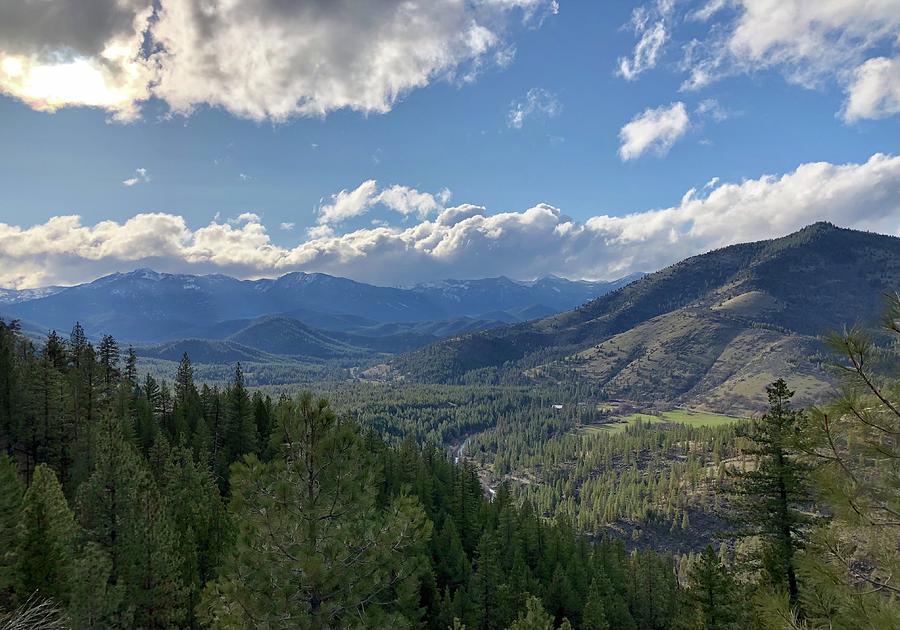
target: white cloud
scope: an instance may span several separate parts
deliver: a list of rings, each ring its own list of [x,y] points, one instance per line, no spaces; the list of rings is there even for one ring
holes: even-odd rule
[[[93,0],[89,3],[57,2],[0,2],[0,91],[47,112],[66,106],[100,107],[122,121],[139,117],[141,103],[154,96],[166,102],[173,113],[188,114],[201,105],[221,107],[236,115],[257,120],[281,121],[294,116],[320,116],[344,107],[366,113],[387,113],[404,94],[435,81],[465,75],[473,78],[486,59],[508,64],[511,59],[505,37],[509,21],[518,15],[528,24],[538,24],[555,9],[549,0],[432,0],[423,3],[400,0],[314,0],[307,2],[257,0],[202,2],[195,0]]]
[[[333,227],[329,225],[317,225],[307,229],[307,235],[309,238],[314,240],[327,238],[335,235],[335,231]]]
[[[685,47],[681,67],[687,74],[682,90],[700,89],[724,77],[770,69],[779,70],[790,82],[809,88],[816,88],[828,82],[834,82],[849,92],[843,116],[848,121],[896,114],[896,70],[887,58],[869,58],[874,52],[900,45],[900,1],[892,0],[711,0],[698,9],[687,9],[689,18],[704,22],[720,14],[723,19],[711,25],[706,36],[691,41]]]
[[[293,222],[283,222],[279,224],[279,229],[283,231],[293,231],[295,227],[296,224]]]
[[[691,74],[686,87],[700,87],[720,77],[739,72],[748,72],[770,67],[780,68],[791,81],[807,86],[815,86],[824,78],[836,75],[853,67],[863,60],[867,52],[880,43],[895,41],[900,33],[900,8],[895,0],[874,0],[866,2],[854,0],[734,0],[735,18],[718,29],[712,29],[710,37],[697,43],[692,52]]]
[[[338,234],[327,224],[315,236],[292,247],[276,246],[255,214],[239,225],[216,222],[191,230],[182,217],[168,214],[140,214],[123,223],[107,221],[85,226],[78,216],[61,216],[28,228],[0,223],[0,286],[28,287],[84,281],[109,272],[149,265],[163,271],[228,273],[242,277],[270,276],[296,270],[319,271],[377,283],[391,284],[447,277],[482,277],[503,274],[524,279],[552,273],[573,277],[612,278],[636,271],[651,271],[690,255],[729,244],[783,235],[820,219],[844,226],[900,235],[900,157],[877,154],[862,164],[806,163],[780,176],[767,175],[734,183],[710,180],[701,194],[691,189],[676,205],[619,216],[598,215],[581,222],[544,203],[522,211],[490,214],[481,206],[463,205],[443,210],[435,217],[402,229],[379,226]]]
[[[507,116],[507,123],[510,128],[521,129],[528,118],[552,118],[558,116],[562,110],[562,104],[556,95],[542,88],[533,88],[528,91],[524,100],[520,101],[513,101]]]
[[[436,195],[422,192],[410,187],[395,185],[379,190],[376,180],[366,180],[353,190],[343,190],[331,196],[331,202],[320,207],[318,213],[318,221],[319,225],[337,224],[366,213],[371,207],[380,204],[404,216],[415,214],[422,218],[443,208],[452,195],[446,187]]]
[[[660,20],[642,32],[640,39],[636,44],[631,58],[620,57],[618,63],[618,74],[627,80],[634,80],[643,72],[656,66],[660,52],[668,37],[664,23]]]
[[[122,184],[127,187],[131,187],[143,183],[147,183],[151,181],[146,169],[144,168],[136,168],[133,176],[122,181]]]
[[[704,22],[708,20],[718,12],[725,8],[728,0],[709,0],[703,6],[695,10],[689,17],[693,20]]]
[[[255,213],[251,212],[243,212],[236,217],[228,219],[228,223],[232,225],[238,225],[244,223],[259,223],[261,219],[259,215]]]
[[[711,118],[714,122],[721,122],[728,119],[731,115],[715,98],[708,98],[701,101],[696,108],[696,112],[698,116]]]
[[[422,218],[443,208],[452,195],[446,187],[436,196],[427,193],[423,193],[415,189],[399,185],[393,185],[380,193],[376,198],[378,202],[403,215],[415,214]]]
[[[897,87],[897,55],[900,50],[900,0],[680,0],[654,0],[634,10],[629,24],[637,40],[631,56],[619,58],[618,75],[633,81],[644,71],[655,66],[666,43],[678,38],[677,28],[691,28],[691,40],[686,37],[678,69],[686,75],[681,85],[683,91],[698,90],[726,77],[772,70],[779,72],[790,82],[811,89],[834,83],[848,95],[842,113],[846,123],[866,118],[881,118],[899,113]],[[706,31],[696,33],[699,25]]]
[[[617,75],[629,81],[636,80],[640,74],[656,66],[664,46],[670,38],[669,24],[674,14],[675,4],[674,0],[656,0],[648,4],[634,9],[628,25],[633,31],[638,40],[630,57],[619,57],[618,62]]]
[[[690,126],[690,121],[684,102],[675,102],[667,106],[663,106],[656,108],[649,108],[642,113],[636,116],[620,129],[619,138],[621,143],[619,153],[622,160],[626,161],[638,158],[646,152],[651,151],[660,157],[666,155],[676,141],[684,135]]]
[[[848,89],[848,99],[843,113],[844,119],[850,122],[865,118],[872,119],[883,118],[900,112],[900,57],[892,58],[879,57],[868,60],[856,69]]]
[[[366,180],[355,189],[351,190],[344,189],[332,196],[330,203],[319,208],[319,224],[339,223],[364,213],[373,205],[378,183],[374,180]]]

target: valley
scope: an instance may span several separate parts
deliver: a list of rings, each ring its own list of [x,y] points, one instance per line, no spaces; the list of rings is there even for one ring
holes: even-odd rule
[[[651,274],[612,283],[576,283],[554,278],[526,284],[505,280],[436,283],[411,289],[386,289],[323,276],[299,276],[249,283],[262,304],[249,305],[244,281],[208,276],[176,276],[141,270],[73,287],[10,298],[0,309],[29,318],[7,326],[23,373],[15,377],[47,401],[45,410],[32,401],[10,426],[6,447],[18,453],[28,475],[52,460],[65,481],[82,473],[70,468],[69,435],[99,401],[108,416],[121,404],[124,440],[152,459],[175,442],[208,465],[221,493],[229,492],[230,465],[253,452],[269,458],[269,435],[311,389],[345,426],[358,427],[360,443],[382,458],[384,479],[399,478],[425,500],[439,483],[488,506],[516,505],[524,519],[575,531],[597,544],[617,544],[622,552],[678,560],[672,574],[685,581],[706,549],[714,548],[736,568],[752,551],[733,516],[743,500],[734,492],[735,479],[759,469],[757,432],[771,412],[771,383],[788,382],[792,406],[816,408],[836,396],[839,375],[825,337],[851,313],[870,328],[884,308],[882,293],[900,284],[900,239],[816,224],[784,238],[714,250]],[[75,325],[70,336],[39,332],[66,312],[84,319],[91,328]],[[452,466],[453,482],[432,479],[442,465]],[[495,293],[492,313],[472,314]],[[217,321],[202,321],[205,307],[224,314]],[[86,368],[63,358],[76,347]],[[125,336],[98,335],[106,323]],[[185,324],[189,304],[199,315]],[[547,284],[557,296],[548,307]],[[876,336],[888,358],[893,349]]]

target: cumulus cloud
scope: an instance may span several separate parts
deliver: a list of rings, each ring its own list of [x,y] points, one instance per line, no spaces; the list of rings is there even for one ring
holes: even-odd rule
[[[712,30],[709,38],[698,41],[691,51],[690,75],[685,87],[700,87],[729,74],[774,67],[783,71],[790,81],[813,88],[826,78],[836,76],[860,63],[868,52],[881,43],[895,41],[900,34],[900,13],[896,0],[880,0],[869,2],[854,0],[830,0],[826,2],[812,2],[805,0],[736,0],[733,19],[723,24],[723,28]],[[720,3],[715,3],[712,8],[721,9]]]
[[[122,181],[122,184],[127,187],[131,187],[143,183],[148,183],[150,180],[150,176],[145,168],[136,168],[133,176]]]
[[[482,277],[503,274],[521,279],[554,273],[571,277],[614,278],[635,271],[651,271],[690,255],[729,244],[786,234],[814,221],[827,220],[845,226],[900,235],[900,157],[877,154],[862,164],[806,163],[783,175],[767,175],[734,183],[711,180],[700,190],[689,190],[676,205],[619,216],[598,215],[578,222],[551,205],[540,204],[522,211],[491,214],[482,206],[464,205],[443,209],[435,217],[404,228],[377,226],[339,234],[329,225],[321,234],[289,248],[275,245],[257,215],[248,215],[238,224],[217,221],[191,230],[182,217],[169,214],[140,214],[124,222],[107,221],[85,226],[79,216],[60,216],[31,227],[0,224],[0,286],[28,287],[84,281],[109,272],[149,265],[163,271],[230,273],[242,277],[270,276],[297,270],[325,272],[371,282],[390,284],[448,277]]]
[[[690,121],[684,102],[675,102],[667,106],[663,106],[656,108],[649,108],[642,113],[637,115],[620,130],[619,137],[621,144],[619,150],[619,154],[622,160],[626,161],[638,158],[646,152],[651,151],[660,157],[666,155],[676,141],[686,133],[690,126]]]
[[[255,213],[251,212],[244,212],[235,217],[228,219],[228,223],[232,225],[237,225],[245,223],[259,223],[261,219],[259,215]]]
[[[321,227],[331,224],[337,224],[366,213],[375,205],[380,204],[399,214],[406,216],[415,214],[422,218],[443,208],[451,196],[451,192],[446,188],[435,195],[400,185],[395,185],[379,190],[376,180],[366,180],[353,190],[343,190],[331,196],[331,201],[318,209],[318,222]],[[322,234],[325,232],[319,231],[315,234]]]
[[[345,107],[367,113],[387,113],[404,94],[437,80],[466,75],[471,79],[490,59],[509,64],[511,50],[504,39],[510,22],[516,15],[527,23],[539,24],[557,6],[551,0],[432,0],[428,2],[408,2],[404,0],[313,0],[305,3],[280,0],[92,0],[88,2],[0,2],[0,90],[44,112],[68,106],[100,107],[122,121],[139,117],[141,103],[154,96],[166,102],[173,113],[188,114],[201,105],[219,106],[237,115],[257,120],[284,120],[293,116],[320,116]]]
[[[510,128],[521,129],[528,118],[552,118],[558,116],[562,110],[562,104],[556,95],[542,88],[533,88],[528,91],[524,100],[513,102],[507,116],[507,123]]]
[[[844,119],[850,122],[865,118],[872,119],[883,118],[900,112],[900,57],[892,58],[878,57],[868,60],[856,69],[848,89],[848,99],[843,113]]]
[[[296,224],[293,222],[283,222],[279,224],[279,229],[283,231],[293,231],[295,227]]]
[[[634,10],[630,24],[637,40],[632,55],[619,58],[618,75],[633,81],[644,71],[655,66],[667,41],[678,38],[678,29],[690,29],[678,68],[685,76],[681,86],[684,91],[698,90],[726,77],[768,70],[779,72],[790,82],[809,89],[835,83],[847,93],[843,114],[847,122],[896,114],[896,57],[900,42],[900,3],[896,0],[683,0],[654,0]],[[893,49],[894,60],[884,53]],[[698,24],[706,30],[697,34]]]

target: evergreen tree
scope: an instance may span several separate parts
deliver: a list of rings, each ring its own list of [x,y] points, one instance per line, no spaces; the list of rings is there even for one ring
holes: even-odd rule
[[[86,334],[80,322],[76,322],[71,332],[69,341],[70,359],[75,368],[80,367],[81,361],[84,353],[88,345]]]
[[[701,630],[727,630],[731,628],[738,628],[738,605],[736,587],[732,576],[725,566],[721,564],[712,547],[708,545],[700,555],[689,575],[690,584],[689,597],[693,604],[695,614],[689,627]]]
[[[605,600],[604,590],[600,581],[596,577],[591,584],[587,599],[582,614],[582,623],[581,627],[585,630],[609,630],[610,626],[606,616],[604,599]]]
[[[305,394],[289,404],[272,436],[277,457],[265,464],[252,455],[233,467],[231,508],[239,533],[234,551],[224,561],[220,576],[206,591],[204,605],[206,621],[220,628],[268,625],[319,628],[340,626],[350,622],[373,625],[388,624],[390,616],[409,618],[410,604],[406,599],[417,595],[416,578],[421,566],[421,552],[430,530],[419,503],[409,497],[399,496],[385,510],[377,507],[376,471],[355,426],[338,421],[326,402]]]
[[[488,630],[505,628],[511,620],[515,610],[512,603],[502,566],[498,542],[493,532],[485,532],[478,546],[475,562],[475,569],[471,577],[468,593],[471,600],[471,616],[467,621],[467,625]]]
[[[170,429],[169,436],[175,443],[185,438],[195,430],[197,420],[202,413],[200,398],[194,380],[193,366],[188,355],[184,353],[177,371],[174,383],[173,418],[173,425]]]
[[[120,359],[120,355],[118,342],[110,335],[104,335],[101,339],[97,353],[104,393],[108,396],[114,388],[120,376],[120,371],[119,367]]]
[[[256,428],[256,442],[262,451],[268,443],[272,426],[273,412],[271,399],[263,396],[261,392],[257,391],[253,394],[251,403],[253,408],[253,415]]]
[[[130,514],[124,528],[122,563],[122,574],[128,601],[134,608],[134,626],[145,628],[165,628],[183,626],[188,618],[188,611],[184,605],[192,600],[186,593],[178,551],[177,536],[169,513],[163,500],[149,475],[141,475],[135,505],[130,506]]]
[[[526,600],[526,604],[525,608],[519,615],[515,621],[509,626],[509,630],[554,630],[554,625],[552,616],[544,609],[540,599],[530,595]]]
[[[133,627],[133,607],[127,603],[125,586],[111,579],[113,568],[109,553],[97,543],[88,542],[77,556],[73,566],[72,595],[69,611],[74,628],[120,628]]]
[[[56,599],[64,603],[68,601],[71,586],[74,542],[77,532],[74,518],[55,474],[48,466],[41,464],[35,468],[32,483],[24,495],[18,526],[18,538],[16,548],[16,567],[17,589],[19,593],[26,594],[37,592],[43,597]]]
[[[811,498],[808,482],[809,466],[800,456],[799,433],[803,420],[803,412],[791,408],[790,400],[793,395],[784,380],[780,379],[767,387],[769,410],[756,424],[746,453],[757,458],[758,466],[755,470],[737,473],[737,519],[743,536],[759,536],[765,545],[762,567],[768,582],[777,589],[782,589],[787,593],[791,607],[797,609],[800,604],[796,557],[804,542],[811,520],[804,510]]]
[[[18,368],[18,350],[22,343],[19,333],[19,324],[16,319],[9,322],[0,319],[0,444],[11,456],[14,446],[13,437],[19,428],[22,407],[20,382],[22,375]]]
[[[211,473],[204,464],[195,463],[191,449],[182,446],[170,448],[163,437],[154,447],[150,457],[151,462],[159,461],[160,465],[154,470],[160,491],[164,497],[174,534],[174,552],[179,566],[180,578],[184,586],[182,607],[185,611],[189,625],[196,625],[195,612],[203,585],[214,577],[222,552],[229,540],[229,528],[224,506]]]
[[[125,365],[123,373],[124,378],[132,385],[136,385],[138,380],[137,356],[133,346],[129,345],[126,354]]]
[[[15,578],[16,552],[18,532],[17,527],[19,520],[24,488],[12,459],[3,453],[0,457],[0,609],[6,608],[12,601],[13,588],[16,582]]]
[[[250,396],[244,384],[243,372],[239,361],[236,366],[232,382],[225,393],[224,412],[223,453],[225,463],[236,461],[244,454],[255,452],[257,446],[256,441],[257,431],[253,416],[253,412]]]
[[[48,334],[44,350],[44,354],[49,360],[52,367],[60,371],[65,370],[68,361],[65,341],[61,338],[55,330],[51,330]]]
[[[870,332],[858,326],[831,336],[830,343],[836,355],[834,368],[841,381],[838,394],[833,403],[810,412],[804,434],[810,436],[808,453],[817,466],[814,479],[817,494],[827,506],[832,519],[816,529],[802,559],[801,574],[809,586],[803,594],[803,608],[809,623],[829,627],[879,628],[900,627],[900,590],[891,578],[900,571],[900,456],[900,381],[897,377],[898,356],[896,351],[900,340],[900,292],[887,297],[887,305],[880,332]]]
[[[49,337],[40,356],[35,362],[31,374],[29,392],[32,404],[28,415],[30,420],[26,440],[28,442],[26,468],[28,470],[38,463],[47,463],[60,472],[63,483],[67,483],[70,464],[69,445],[64,443],[64,437],[67,430],[67,416],[65,406],[68,398],[64,374],[58,366],[65,357],[60,357],[63,349],[56,340]]]
[[[76,505],[78,518],[88,540],[95,542],[109,555],[111,563],[111,582],[116,583],[120,580],[126,563],[126,529],[137,505],[139,490],[146,474],[139,456],[125,440],[119,427],[113,423],[98,431],[93,448],[93,469],[88,479],[79,487]]]
[[[448,515],[444,517],[443,526],[434,541],[435,568],[438,584],[455,589],[467,583],[471,572],[471,567],[456,529],[453,519]]]

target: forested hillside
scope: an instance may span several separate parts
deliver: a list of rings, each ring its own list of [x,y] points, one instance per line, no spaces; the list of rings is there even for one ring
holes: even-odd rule
[[[392,376],[429,382],[511,382],[585,380],[613,398],[668,401],[722,410],[757,411],[764,406],[763,387],[768,381],[790,376],[795,382],[801,405],[819,401],[834,383],[819,362],[822,347],[818,336],[858,321],[870,325],[877,322],[882,306],[882,295],[900,286],[900,239],[817,223],[784,238],[732,246],[688,259],[639,280],[576,309],[546,319],[455,337],[392,361]]]
[[[0,461],[0,523],[4,549],[0,570],[0,624],[26,623],[30,615],[50,627],[357,627],[502,628],[519,622],[569,626],[656,628],[694,610],[678,581],[673,557],[647,552],[629,556],[620,542],[606,541],[593,546],[565,519],[546,521],[528,502],[518,504],[505,487],[489,502],[471,465],[455,465],[435,446],[417,446],[412,439],[390,448],[375,433],[334,415],[326,402],[307,395],[275,401],[245,388],[239,365],[225,390],[196,385],[186,356],[173,386],[137,374],[133,352],[120,365],[118,344],[108,336],[94,349],[77,325],[68,340],[52,334],[39,349],[19,335],[14,324],[0,325]]]

